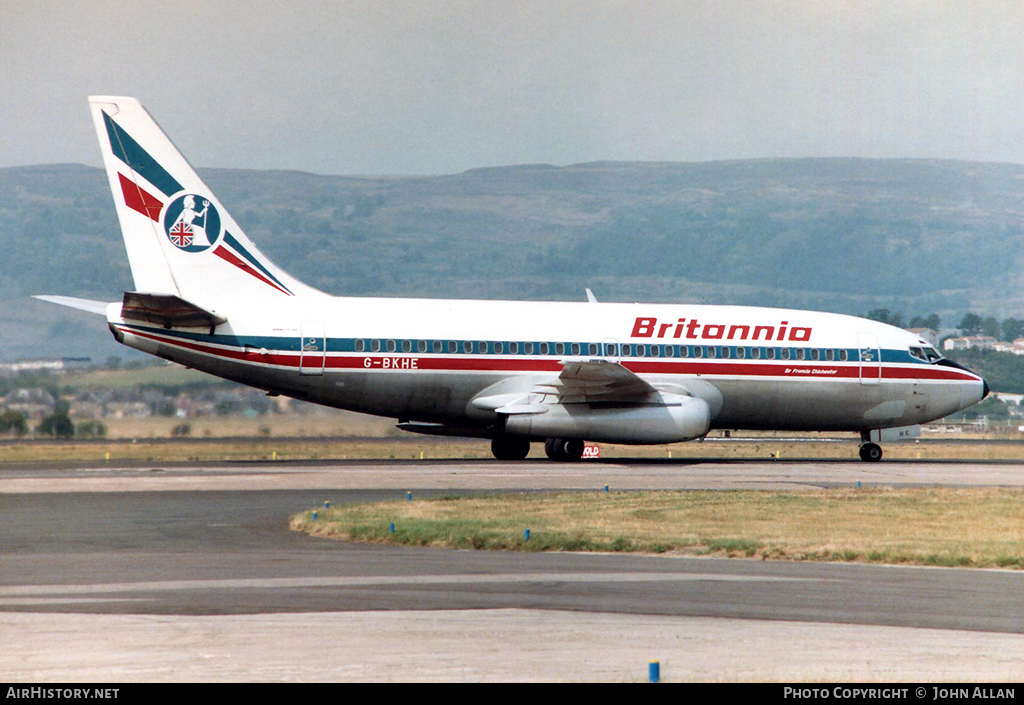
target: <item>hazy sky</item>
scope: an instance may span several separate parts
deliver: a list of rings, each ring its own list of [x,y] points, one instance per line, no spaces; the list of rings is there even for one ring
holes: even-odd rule
[[[493,165],[621,160],[697,161],[767,157],[845,156],[946,158],[1024,163],[1024,1],[670,0],[507,0],[393,0],[299,1],[0,0],[0,75],[5,97],[0,106],[0,166],[66,162],[101,163],[85,99],[88,94],[136,95],[194,164],[201,166],[295,169],[330,174],[437,174]]]

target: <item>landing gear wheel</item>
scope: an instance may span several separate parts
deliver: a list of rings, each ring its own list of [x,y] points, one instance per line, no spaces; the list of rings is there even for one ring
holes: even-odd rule
[[[573,461],[577,461],[582,459],[585,446],[584,442],[581,440],[568,440],[563,442],[562,450],[566,460]]]
[[[581,440],[547,439],[545,443],[545,452],[548,458],[557,461],[576,461],[581,459],[584,451],[584,442]]]
[[[866,462],[879,462],[884,454],[880,446],[874,443],[865,443],[860,447],[859,454],[861,459]]]
[[[512,461],[525,459],[529,453],[530,449],[530,442],[526,439],[514,437],[497,437],[491,440],[491,451],[495,458],[499,460]]]

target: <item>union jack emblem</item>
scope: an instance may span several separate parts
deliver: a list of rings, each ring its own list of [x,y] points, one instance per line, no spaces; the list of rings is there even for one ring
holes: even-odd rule
[[[169,236],[172,243],[179,248],[190,246],[193,241],[193,235],[191,226],[182,222],[179,222],[173,226],[169,232]]]

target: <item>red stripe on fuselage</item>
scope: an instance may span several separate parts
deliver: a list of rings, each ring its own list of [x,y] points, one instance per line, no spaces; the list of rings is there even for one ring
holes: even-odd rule
[[[562,367],[557,360],[523,357],[439,357],[409,354],[347,354],[326,355],[325,365],[327,369],[406,371],[493,372],[507,373],[520,372],[560,372]],[[700,361],[691,358],[670,360],[621,361],[624,367],[637,374],[670,374],[695,376],[811,379],[820,380],[835,379],[852,380],[861,377],[860,366],[856,363],[844,365],[812,365],[781,362],[772,363],[740,361]],[[124,332],[158,342],[233,361],[298,368],[301,360],[298,353],[248,351],[236,348],[225,348],[122,326]],[[910,381],[916,379],[932,381],[981,382],[979,378],[968,373],[945,367],[915,365],[910,367],[883,366],[881,379]],[[402,359],[415,360],[415,364],[401,364]],[[386,366],[379,363],[386,358],[393,361]]]

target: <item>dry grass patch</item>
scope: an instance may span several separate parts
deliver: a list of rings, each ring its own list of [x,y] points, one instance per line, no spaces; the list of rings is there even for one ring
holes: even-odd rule
[[[1024,490],[991,489],[874,489],[803,492],[709,491],[526,494],[393,502],[335,507],[312,518],[312,510],[292,517],[291,528],[315,535],[350,540],[405,543],[420,545],[527,550],[598,550],[690,553],[802,560],[837,560],[944,565],[1024,567]],[[532,531],[530,541],[524,539],[525,529]]]

